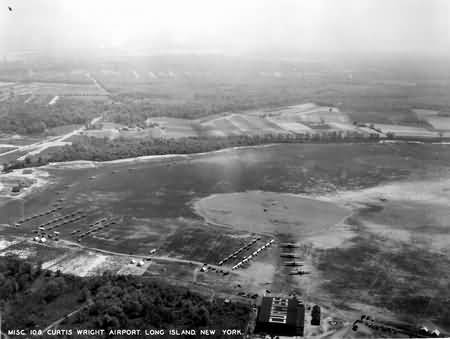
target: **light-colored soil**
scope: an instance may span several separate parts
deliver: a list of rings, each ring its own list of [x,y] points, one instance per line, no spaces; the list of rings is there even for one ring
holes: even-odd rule
[[[245,135],[287,134],[296,133],[315,132],[304,123],[321,124],[334,124],[331,129],[347,131],[356,129],[351,124],[347,114],[334,107],[319,106],[312,103],[306,103],[306,104],[284,107],[277,109],[261,111],[259,110],[254,110],[237,113],[223,113],[196,120],[180,119],[165,117],[153,118],[149,118],[146,122],[150,129],[158,130],[155,136],[171,138],[177,138],[203,135],[218,137]],[[125,136],[126,132],[119,132]]]
[[[435,129],[440,130],[450,130],[450,117],[446,117],[435,116],[431,117],[427,117],[426,119],[428,123],[432,125]]]
[[[370,202],[378,202],[382,199],[387,199],[408,201],[415,202],[429,202],[435,204],[447,205],[450,204],[450,179],[444,177],[438,180],[405,181],[399,182],[395,182],[366,189],[360,190],[339,192],[317,197],[318,199],[343,204],[350,203],[362,206],[361,203]]]
[[[27,174],[24,174],[22,169],[18,169],[7,173],[0,174],[0,198],[13,198],[17,199],[26,197],[30,192],[36,189],[44,187],[50,182],[49,176],[48,172],[44,171],[40,169],[33,169],[31,173]],[[13,187],[22,183],[22,189],[17,193],[13,193],[12,190]]]
[[[58,262],[50,267],[48,268],[54,271],[60,270],[61,272],[66,273],[82,276],[92,275],[98,267],[99,267],[105,263],[107,256],[101,254],[95,253],[87,252],[85,253],[79,253],[69,258],[58,261]]]
[[[1,251],[16,243],[18,242],[16,241],[10,241],[2,239],[0,239],[0,251]]]
[[[123,266],[117,273],[117,274],[122,275],[143,275],[147,270],[151,264],[151,262],[145,261],[143,265],[141,266],[137,266],[137,264],[129,263]]]
[[[0,252],[0,256],[13,256],[17,257],[21,259],[26,259],[34,257],[37,255],[36,249],[34,248],[12,248],[12,246],[9,246]]]
[[[148,126],[155,125],[157,126],[150,128],[156,136],[161,137],[174,138],[191,137],[195,137],[199,134],[194,130],[193,126],[193,121],[185,119],[181,119],[164,117],[160,117],[158,118],[150,118],[145,121]]]
[[[275,124],[280,127],[280,128],[290,132],[298,133],[302,133],[314,131],[311,128],[305,125],[298,122],[294,122],[284,121],[280,119],[270,118],[270,120],[268,119],[271,122]]]
[[[411,110],[420,118],[422,119],[426,119],[428,117],[435,116],[439,114],[439,111],[434,110],[422,109],[415,109]]]
[[[238,126],[242,132],[246,132],[255,135],[257,134],[262,135],[270,133],[276,133],[274,134],[282,133],[286,133],[286,131],[270,121],[271,120],[262,117],[253,115],[234,114],[230,117],[234,124]]]
[[[194,205],[195,211],[209,222],[215,224],[228,226],[240,230],[258,233],[287,234],[297,237],[302,237],[321,234],[327,232],[349,215],[350,211],[344,207],[340,207],[332,203],[326,203],[322,201],[300,197],[296,195],[257,191],[240,193],[220,194],[210,196],[195,202]]]
[[[433,251],[446,251],[450,242],[450,227],[448,227],[450,198],[450,178],[444,178],[431,180],[397,182],[357,191],[340,192],[316,198],[332,202],[343,206],[349,206],[354,209],[376,206],[380,210],[374,212],[361,214],[358,218],[370,231],[387,238],[412,244]]]
[[[437,137],[440,135],[436,132],[427,130],[428,129],[417,127],[401,125],[381,124],[375,124],[375,128],[381,130],[384,134],[389,133],[393,133],[397,136],[426,137]]]

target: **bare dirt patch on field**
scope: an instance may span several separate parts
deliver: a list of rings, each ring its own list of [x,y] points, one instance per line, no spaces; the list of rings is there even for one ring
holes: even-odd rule
[[[96,268],[101,266],[106,260],[107,256],[100,254],[88,252],[83,253],[77,253],[73,256],[62,260],[49,268],[54,271],[59,270],[64,273],[68,273],[80,276],[84,276],[91,275],[95,272]]]
[[[18,242],[16,241],[10,241],[2,239],[0,241],[0,251],[1,251]]]
[[[403,137],[438,137],[439,135],[437,132],[428,130],[424,128],[411,126],[402,125],[384,124],[375,124],[374,127],[379,130],[380,130],[385,134],[392,133],[396,136]]]
[[[372,188],[355,191],[342,192],[319,198],[346,206],[350,206],[357,211],[354,216],[358,225],[362,225],[375,234],[393,240],[405,242],[420,248],[431,251],[446,252],[450,241],[450,229],[448,222],[450,215],[448,208],[450,201],[450,178],[417,181],[392,183]]]
[[[286,131],[296,133],[302,133],[314,131],[311,128],[305,125],[298,122],[294,122],[284,121],[280,119],[272,118],[268,118],[269,121],[275,124]]]
[[[157,118],[150,118],[146,120],[146,124],[152,129],[156,137],[159,132],[159,137],[175,138],[190,137],[194,137],[199,136],[193,126],[194,122],[186,119],[182,119],[163,117]]]
[[[22,170],[15,170],[9,173],[0,174],[0,198],[23,198],[29,194],[33,190],[46,186],[49,182],[49,174],[42,170],[33,169],[31,172],[25,172]],[[20,191],[16,192],[12,192],[14,187],[20,187]]]
[[[35,257],[37,253],[37,249],[34,247],[29,247],[22,243],[17,242],[13,244],[9,244],[5,249],[0,252],[0,256],[13,256],[17,257],[21,259],[27,259],[31,257]]]
[[[429,117],[438,115],[439,113],[440,112],[436,110],[422,109],[412,109],[412,111],[416,114],[418,118],[423,119],[425,119]]]
[[[213,195],[195,202],[194,207],[197,213],[203,217],[209,222],[214,224],[230,226],[236,229],[259,233],[284,234],[289,234],[295,237],[314,235],[327,231],[335,225],[341,222],[350,212],[346,208],[317,200],[304,198],[295,195],[256,191]]]
[[[423,203],[427,202],[447,206],[450,202],[450,179],[443,177],[438,180],[404,181],[400,181],[360,190],[338,192],[320,197],[320,199],[340,203],[350,203],[362,206],[367,202],[378,202],[383,199],[394,200],[401,200],[413,202]]]
[[[319,106],[315,104],[311,103],[301,105],[291,106],[270,112],[270,116],[276,116],[280,119],[284,120],[311,123],[323,123],[336,122],[345,123],[350,121],[347,115],[338,109],[333,107],[329,107]]]
[[[201,128],[205,130],[206,135],[211,136],[227,136],[238,135],[242,134],[242,133],[238,126],[231,120],[227,117],[222,117],[207,121],[201,124]]]
[[[275,133],[275,134],[282,133],[286,133],[286,131],[281,128],[277,125],[262,117],[257,116],[253,115],[245,115],[233,114],[227,118],[234,125],[238,128],[240,134],[261,135]]]
[[[427,116],[426,121],[436,129],[439,130],[450,130],[450,117],[436,116],[431,116],[433,117],[428,117]]]

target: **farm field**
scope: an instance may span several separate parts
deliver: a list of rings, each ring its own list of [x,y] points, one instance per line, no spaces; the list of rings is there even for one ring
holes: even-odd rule
[[[48,173],[40,183],[29,174],[31,183],[21,194],[20,199],[7,197],[10,185],[3,174],[0,179],[4,187],[0,204],[0,224],[6,240],[2,243],[0,255],[15,254],[25,258],[41,257],[46,267],[85,276],[108,271],[119,274],[132,274],[153,276],[210,293],[229,294],[246,299],[238,293],[263,293],[266,289],[276,292],[296,291],[308,302],[320,303],[342,322],[351,322],[366,312],[380,317],[428,324],[448,330],[448,267],[450,260],[447,218],[450,156],[445,145],[417,144],[353,144],[325,145],[303,144],[246,148],[205,154],[103,163],[78,162],[44,167],[39,170]],[[293,270],[279,254],[291,252],[299,258],[307,275],[291,275]],[[59,240],[33,241],[41,224],[47,235],[57,230]],[[232,267],[271,240],[275,243],[265,248],[239,269]],[[23,180],[24,173],[13,171],[8,180]],[[220,261],[242,248],[246,248],[220,266]],[[283,248],[283,243],[295,243],[294,249]],[[427,312],[416,305],[431,304]],[[21,218],[35,217],[15,226]],[[210,267],[205,271],[200,270],[204,264]]]
[[[211,338],[254,339],[303,337],[313,339],[450,338],[450,34],[450,7],[443,0],[353,1],[268,1],[249,3],[222,1],[185,2],[110,1],[106,11],[103,4],[38,0],[4,6],[0,64],[0,339],[32,338]]]
[[[18,83],[8,84],[4,86],[0,86],[0,100],[6,100],[10,95],[19,96],[26,96],[25,99],[26,102],[40,103],[45,104],[54,103],[62,97],[68,97],[72,98],[89,96],[87,97],[101,97],[105,99],[107,95],[107,93],[96,85],[91,83],[82,84],[60,83],[42,82],[44,83],[36,82],[32,82],[30,83]],[[56,96],[58,99],[54,100]]]
[[[194,122],[189,120],[172,118],[161,117],[159,118],[150,118],[146,120],[147,127],[148,125],[155,134],[155,136],[161,137],[172,138],[188,137],[192,137],[199,136],[195,129]]]
[[[108,123],[99,129],[95,129],[85,133],[91,136],[115,138],[119,136],[134,138],[148,137],[173,139],[192,137],[200,138],[205,137],[253,136],[276,135],[292,135],[296,134],[319,135],[332,132],[342,135],[357,134],[364,137],[376,134],[381,138],[385,138],[387,134],[391,133],[397,137],[417,138],[421,139],[447,137],[445,133],[448,123],[448,118],[434,115],[431,110],[416,110],[410,114],[417,115],[418,119],[422,119],[427,126],[394,124],[366,123],[367,128],[362,125],[355,125],[351,119],[351,115],[335,107],[323,106],[310,103],[285,107],[260,110],[250,110],[237,113],[227,112],[200,119],[186,119],[167,117],[158,117],[148,118],[145,123],[147,127],[140,131],[136,131],[124,125],[119,125],[115,128],[107,127]],[[369,125],[376,129],[368,128]]]
[[[328,131],[357,132],[367,136],[375,131],[367,131],[351,124],[348,117],[334,108],[323,107],[312,104],[304,104],[277,110],[246,111],[238,113],[224,113],[201,119],[185,119],[166,117],[147,118],[146,122],[147,128],[133,136],[131,129],[125,126],[110,129],[107,124],[98,130],[91,130],[85,134],[100,137],[106,134],[111,138],[113,130],[117,137],[119,134],[124,137],[141,137],[150,135],[154,137],[169,138],[206,137],[251,136],[275,135],[310,134],[320,133]],[[319,130],[315,127],[320,124]]]
[[[340,112],[340,110],[336,108],[332,107],[327,107],[319,106],[313,103],[306,103],[308,104],[303,104],[280,109],[276,110],[270,111],[269,115],[273,117],[275,116],[285,120],[302,122],[307,123],[319,123],[340,122],[342,123],[349,122],[348,116],[344,113]]]
[[[429,124],[433,126],[436,130],[450,130],[450,117],[438,116],[431,116],[426,119]]]
[[[438,137],[439,135],[438,131],[433,131],[423,128],[411,126],[396,125],[382,124],[374,124],[375,128],[382,131],[384,134],[391,133],[397,136],[402,137]]]
[[[142,276],[189,288],[210,298],[217,297],[252,303],[268,291],[286,294],[297,293],[306,303],[321,305],[326,323],[320,331],[353,336],[350,324],[362,314],[450,331],[448,268],[450,264],[448,217],[450,165],[448,144],[362,143],[316,144],[312,143],[271,145],[223,150],[201,154],[123,159],[105,163],[82,161],[47,165],[30,171],[16,170],[0,176],[0,256],[15,256],[34,263],[41,263],[44,269],[86,277],[106,274]],[[82,74],[87,82],[61,84],[55,81],[8,84],[0,88],[1,98],[20,107],[39,108],[43,116],[52,111],[43,133],[26,135],[27,129],[5,129],[0,152],[6,152],[22,144],[38,144],[0,157],[2,163],[32,155],[44,157],[79,138],[114,139],[116,143],[142,140],[247,136],[254,140],[267,135],[278,136],[287,141],[297,134],[312,136],[378,135],[383,139],[389,133],[410,138],[448,136],[445,103],[436,95],[423,93],[423,84],[382,80],[365,85],[360,82],[330,81],[322,73],[294,74],[288,70],[269,70],[255,80],[230,76],[218,83],[215,74],[201,71],[190,72],[173,68],[147,70],[144,66],[108,71]],[[399,103],[406,93],[413,99],[407,104]],[[90,101],[107,98],[111,101],[91,105]],[[10,87],[16,92],[12,101]]]

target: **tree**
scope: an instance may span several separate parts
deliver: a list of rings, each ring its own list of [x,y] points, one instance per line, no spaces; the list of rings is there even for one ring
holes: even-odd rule
[[[42,291],[42,296],[45,301],[45,302],[49,303],[50,302],[62,294],[66,286],[65,281],[63,277],[56,277],[58,278],[51,279],[44,287]]]

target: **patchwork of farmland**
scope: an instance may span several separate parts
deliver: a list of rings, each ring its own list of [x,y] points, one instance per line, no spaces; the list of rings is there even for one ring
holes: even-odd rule
[[[153,129],[155,136],[175,138],[194,136],[220,137],[244,135],[253,136],[271,134],[319,134],[334,131],[344,133],[358,133],[368,136],[372,134],[377,134],[382,138],[391,133],[398,137],[435,138],[448,135],[443,133],[450,128],[450,117],[437,115],[438,112],[427,110],[415,110],[414,114],[427,121],[429,127],[394,124],[372,124],[368,123],[355,125],[347,114],[334,107],[324,107],[309,103],[272,110],[260,110],[237,113],[226,113],[207,118],[194,120],[178,119],[164,117],[158,118],[149,118],[146,123]]]
[[[450,117],[438,116],[432,116],[434,117],[429,117],[426,119],[429,124],[433,126],[436,130],[450,130]]]
[[[273,122],[271,123],[275,124],[281,128],[282,130],[294,133],[299,133],[299,134],[312,132],[314,130],[313,129],[305,125],[298,122],[286,121],[285,121],[278,119],[272,118],[268,118],[268,121]]]
[[[62,97],[69,97],[73,98],[82,97],[96,97],[105,99],[107,97],[108,93],[100,87],[92,83],[79,84],[59,83],[54,83],[48,82],[43,83],[35,82],[29,83],[17,83],[5,84],[4,86],[0,86],[0,101],[6,100],[12,96],[16,97],[21,96],[25,97],[24,102],[28,103],[31,102],[35,102],[41,100],[41,97],[45,97],[45,103],[48,104],[55,100],[54,102]],[[58,99],[53,98],[58,97]]]
[[[441,132],[442,134],[446,136],[450,130],[450,115],[447,111],[442,111],[422,109],[413,109],[413,111],[418,117],[420,119],[426,122],[436,130]]]
[[[304,124],[303,121],[313,125],[322,124],[323,130],[354,131],[361,132],[366,135],[370,134],[352,125],[346,115],[333,108],[321,107],[314,104],[304,104],[279,110],[271,111],[253,111],[238,113],[226,113],[211,117],[194,120],[180,119],[164,117],[150,118],[146,120],[147,128],[152,130],[153,135],[168,138],[195,137],[220,137],[246,135],[252,136],[272,134],[274,135],[283,134],[287,135],[295,133],[300,134],[321,132]]]
[[[241,135],[243,134],[239,126],[235,124],[233,120],[228,117],[222,117],[220,118],[215,118],[206,122],[202,123],[202,126],[205,131],[205,134],[209,136],[217,136],[221,137],[226,136]]]
[[[280,118],[284,120],[301,122],[306,123],[320,123],[339,122],[344,123],[350,121],[347,115],[336,108],[332,107],[328,107],[318,106],[312,103],[298,105],[276,110],[270,112],[270,116],[275,116]]]
[[[195,123],[192,121],[184,119],[169,118],[165,117],[161,117],[159,118],[151,118],[147,119],[146,123],[154,132],[157,137],[177,138],[184,137],[199,136],[195,129]]]
[[[374,127],[378,130],[385,134],[389,133],[393,133],[395,136],[402,137],[439,137],[439,133],[436,131],[432,131],[424,128],[412,126],[393,125],[385,124],[375,124]]]
[[[366,131],[351,124],[347,115],[334,108],[323,107],[312,104],[304,104],[271,111],[253,111],[237,113],[226,113],[206,118],[194,120],[180,119],[164,117],[152,118],[147,119],[146,124],[155,136],[170,138],[191,137],[220,137],[246,135],[252,136],[272,134],[274,135],[283,134],[287,135],[291,134],[320,133],[323,131],[330,131],[357,132],[368,135],[374,131]]]

